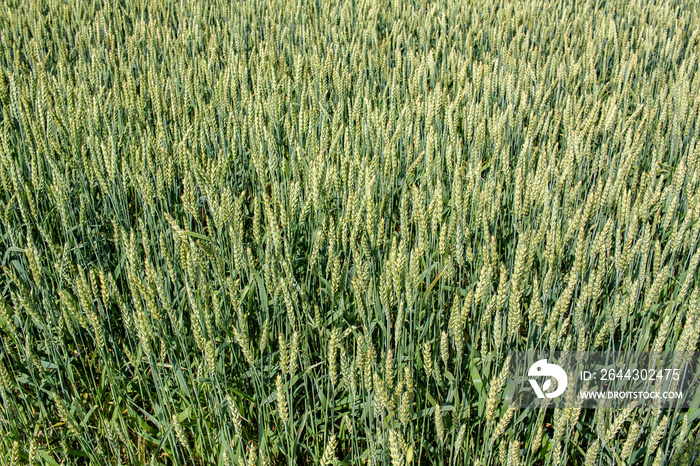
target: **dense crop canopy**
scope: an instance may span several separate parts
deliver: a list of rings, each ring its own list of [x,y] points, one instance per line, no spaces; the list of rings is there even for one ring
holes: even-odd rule
[[[386,1],[155,1],[0,0],[0,464],[360,464],[377,465],[662,464],[693,459],[698,413],[632,408],[621,411],[580,408],[523,410],[503,400],[509,350],[696,350],[700,333],[698,266],[700,230],[700,22],[697,2],[666,1]]]

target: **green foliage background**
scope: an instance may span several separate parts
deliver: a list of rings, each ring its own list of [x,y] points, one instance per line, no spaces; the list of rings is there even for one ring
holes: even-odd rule
[[[700,331],[698,274],[700,219],[700,97],[698,1],[487,2],[357,1],[19,1],[1,0],[0,13],[0,464],[499,464],[692,464],[697,458],[698,408],[676,413],[656,406],[623,410],[518,409],[501,401],[508,350],[696,350]]]

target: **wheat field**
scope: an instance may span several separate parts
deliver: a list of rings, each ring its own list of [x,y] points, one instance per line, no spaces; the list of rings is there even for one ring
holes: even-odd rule
[[[510,350],[696,351],[700,334],[700,71],[700,4],[696,1],[594,0],[580,1],[341,1],[0,0],[0,464],[231,465],[652,465],[700,463],[700,409],[670,410],[658,405],[611,410],[580,407],[525,409],[505,402],[504,387]]]

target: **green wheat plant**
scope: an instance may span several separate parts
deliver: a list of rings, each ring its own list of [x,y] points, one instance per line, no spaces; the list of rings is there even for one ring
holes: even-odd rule
[[[696,464],[700,411],[632,406],[619,410],[514,406],[504,394],[510,351],[696,351],[700,334],[700,4],[696,1],[408,1],[156,0],[150,1],[0,0],[0,464],[231,465],[633,465]]]

